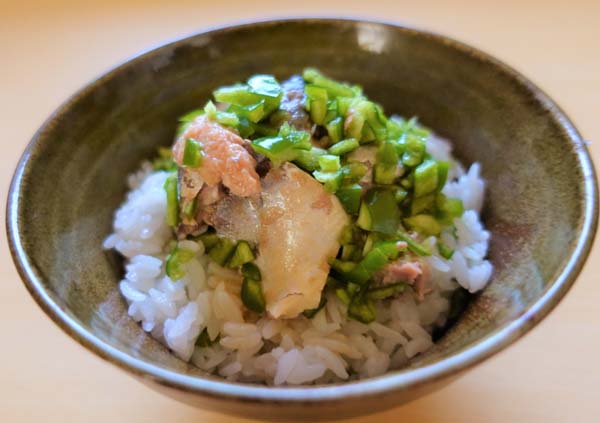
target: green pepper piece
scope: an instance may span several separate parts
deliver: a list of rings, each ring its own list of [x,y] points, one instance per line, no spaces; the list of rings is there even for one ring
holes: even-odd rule
[[[384,242],[374,246],[358,264],[350,271],[343,274],[348,281],[362,285],[366,283],[372,276],[376,272],[385,266],[390,259],[394,259],[398,256],[399,252],[395,242]]]
[[[265,114],[267,114],[279,108],[279,107],[283,92],[280,85],[272,75],[255,75],[248,80],[249,91],[259,96],[265,101]]]
[[[398,232],[398,237],[403,241],[407,243],[409,250],[416,254],[420,256],[430,256],[431,252],[428,248],[417,242],[407,234],[402,232]]]
[[[425,141],[417,136],[412,135],[408,135],[406,138],[405,151],[402,157],[402,161],[405,166],[413,167],[419,165],[423,160],[425,153]]]
[[[324,88],[327,92],[327,93],[333,97],[354,97],[358,93],[358,89],[326,77],[314,68],[306,68],[303,73],[303,79],[308,82],[316,86]]]
[[[342,139],[343,133],[343,120],[341,116],[339,116],[327,122],[326,127],[329,137],[333,143],[337,143]],[[334,154],[336,153],[331,153]]]
[[[449,163],[444,161],[439,161],[437,162],[438,170],[438,182],[437,191],[439,192],[442,190],[446,183],[449,171]]]
[[[337,108],[338,115],[342,116],[346,116],[352,104],[355,99],[351,97],[338,97],[337,100]],[[342,120],[342,128],[344,122]]]
[[[171,280],[175,281],[180,279],[184,277],[186,273],[180,266],[190,261],[196,254],[192,251],[181,248],[176,244],[171,251],[169,255],[166,260],[165,271],[167,275]]]
[[[352,184],[357,182],[361,180],[368,172],[368,168],[365,164],[358,162],[352,162],[343,166],[341,170],[344,178],[344,183]]]
[[[355,150],[360,146],[358,140],[351,138],[337,142],[333,145],[329,147],[328,152],[335,155],[340,156]]]
[[[332,269],[341,274],[346,274],[350,272],[356,267],[356,263],[347,261],[343,261],[336,259],[331,259],[330,258],[329,263]]]
[[[340,160],[339,156],[327,154],[326,155],[322,155],[318,157],[318,161],[321,171],[326,172],[335,172],[339,170],[341,166],[340,165]]]
[[[418,232],[428,236],[434,235],[435,236],[439,235],[443,227],[440,224],[433,216],[425,214],[420,214],[403,219],[403,223],[411,229]]]
[[[234,251],[227,264],[228,267],[233,268],[237,268],[241,266],[246,263],[253,261],[256,258],[248,242],[244,241],[239,241],[236,246]]]
[[[418,198],[430,194],[437,190],[438,186],[438,168],[437,163],[433,160],[426,160],[416,167],[414,174],[414,196]]]
[[[315,123],[322,126],[325,122],[325,118],[327,113],[327,106],[328,94],[326,89],[313,85],[305,85],[305,91],[307,99],[307,105],[310,112],[311,120]]]
[[[242,106],[234,104],[230,105],[227,110],[232,113],[236,114],[238,118],[244,118],[253,123],[257,123],[264,118],[265,114],[265,100],[261,99],[258,103]]]
[[[392,184],[395,180],[399,160],[395,145],[391,142],[385,141],[380,145],[376,154],[376,163],[374,167],[374,179],[377,184]]]
[[[336,296],[341,300],[343,304],[347,305],[350,303],[351,299],[346,290],[342,288],[337,288],[335,291]]]
[[[397,283],[385,286],[374,288],[369,289],[366,294],[368,298],[374,301],[378,301],[387,299],[395,296],[405,291],[407,285],[402,282],[399,283]]]
[[[311,147],[311,150],[297,150],[295,159],[293,160],[298,166],[307,171],[311,172],[319,169],[319,165],[318,158],[323,155],[327,154],[327,150],[322,149],[317,147]]]
[[[377,232],[388,234],[395,234],[400,224],[400,212],[392,190],[379,188],[375,188],[368,191],[363,202],[368,209],[371,221],[370,230]],[[369,230],[365,227],[361,226],[364,230]],[[360,211],[359,218],[360,220]]]
[[[353,297],[348,305],[348,316],[363,323],[367,324],[372,322],[376,320],[376,315],[375,308],[371,300],[365,295],[358,294]]]
[[[343,180],[343,174],[341,170],[334,172],[328,172],[314,171],[312,174],[315,179],[323,184],[324,188],[327,192],[334,193],[341,187]]]
[[[198,204],[198,199],[197,197],[187,203],[183,210],[183,213],[187,219],[193,219],[196,215]]]
[[[444,243],[438,240],[437,244],[437,248],[440,255],[444,258],[448,260],[450,260],[454,254],[454,250],[449,247]]]
[[[179,223],[180,216],[178,187],[177,175],[174,173],[167,177],[163,187],[166,193],[167,201],[167,209],[166,216],[167,224],[172,227],[176,227]]]
[[[453,220],[457,218],[461,217],[464,212],[464,207],[462,202],[460,199],[452,198],[448,198],[444,195],[440,193],[437,196],[435,200],[437,211],[436,216],[440,222],[447,225],[452,224]]]
[[[265,301],[262,289],[262,285],[261,281],[256,280],[247,278],[244,278],[241,289],[241,298],[244,305],[248,309],[257,313],[262,313],[265,309]]]
[[[244,277],[249,279],[261,281],[262,279],[260,270],[256,264],[251,262],[250,262],[243,264],[241,270],[242,274]]]
[[[188,167],[195,168],[201,166],[203,159],[203,154],[202,149],[203,147],[201,143],[191,138],[187,138],[185,142],[183,158],[183,165]]]
[[[212,232],[207,232],[205,233],[200,235],[198,238],[203,244],[206,250],[210,250],[213,247],[218,243],[220,238],[219,237],[216,233]]]
[[[265,137],[254,140],[251,144],[252,148],[257,152],[264,155],[276,164],[288,161],[292,161],[296,159],[298,150],[310,150],[312,146],[310,140],[310,133],[303,131],[298,131],[291,128],[288,124],[284,124],[280,129],[278,135],[273,137]]]
[[[344,186],[336,190],[335,194],[339,198],[340,202],[348,214],[352,215],[356,215],[359,210],[362,191],[362,187],[357,184],[352,184],[354,185]]]
[[[381,141],[387,138],[387,119],[381,117],[383,114],[381,107],[370,101],[366,100],[363,100],[355,102],[354,109],[362,115],[365,119],[365,123],[364,127],[368,128],[369,133],[363,132],[363,135],[368,135],[363,137],[362,141],[369,141],[374,140]]]
[[[236,244],[231,240],[227,238],[219,238],[219,241],[208,252],[208,254],[213,261],[222,266],[225,265],[232,255],[234,251]]]
[[[362,202],[359,209],[359,214],[356,223],[358,227],[367,231],[371,231],[373,226],[371,213],[368,205],[364,202]]]
[[[365,121],[364,116],[358,111],[351,107],[348,111],[348,113],[344,122],[344,135],[348,138],[353,138],[358,140],[359,142],[362,141],[362,131]]]
[[[425,196],[417,198],[413,198],[410,207],[411,215],[415,215],[433,211],[435,208],[435,204],[436,198],[434,194],[430,194]]]

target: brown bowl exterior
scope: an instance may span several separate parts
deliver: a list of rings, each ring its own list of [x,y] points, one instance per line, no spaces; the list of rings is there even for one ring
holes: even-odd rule
[[[208,31],[152,50],[107,73],[73,96],[48,119],[31,141],[16,170],[8,200],[7,229],[13,258],[28,290],[44,310],[66,332],[85,347],[172,397],[222,411],[265,419],[305,418],[310,419],[337,418],[374,412],[398,405],[439,387],[467,369],[509,345],[533,327],[561,300],[576,278],[590,250],[597,223],[597,187],[592,163],[580,135],[558,106],[523,76],[482,52],[442,36],[395,25],[353,20],[323,19],[294,19],[253,23]],[[431,351],[413,361],[409,368],[364,381],[317,387],[269,387],[228,382],[206,374],[174,357],[130,319],[116,286],[122,274],[121,260],[114,253],[101,251],[102,239],[110,233],[113,213],[125,196],[125,176],[136,169],[142,159],[151,157],[157,146],[171,144],[176,117],[203,104],[215,87],[243,80],[254,73],[273,73],[281,79],[308,66],[315,66],[335,78],[361,84],[368,95],[383,105],[387,112],[413,116],[454,142],[457,156],[466,163],[480,161],[488,186],[484,218],[492,233],[490,257],[496,269],[492,282],[472,303],[461,318]]]

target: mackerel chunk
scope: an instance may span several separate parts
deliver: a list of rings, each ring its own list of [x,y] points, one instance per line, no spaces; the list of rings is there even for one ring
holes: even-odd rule
[[[273,318],[293,318],[305,310],[317,307],[329,272],[328,260],[336,255],[339,248],[339,237],[343,228],[348,222],[348,217],[336,196],[325,191],[320,183],[291,163],[286,163],[281,167],[270,170],[263,181],[261,194],[263,205],[259,212],[258,245],[258,257],[256,262],[261,271],[263,290],[266,302],[266,309]]]

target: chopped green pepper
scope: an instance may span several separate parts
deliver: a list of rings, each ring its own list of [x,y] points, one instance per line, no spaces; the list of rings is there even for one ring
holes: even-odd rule
[[[359,214],[356,222],[357,226],[364,230],[368,231],[372,230],[372,217],[369,208],[365,202],[362,202],[359,209]]]
[[[347,115],[346,119],[344,123],[344,135],[348,138],[353,138],[361,141],[363,137],[362,131],[365,123],[365,119],[364,116],[353,108],[350,108]]]
[[[411,215],[421,214],[421,213],[434,211],[436,198],[434,194],[430,194],[428,195],[412,199],[412,201],[410,205],[410,209]]]
[[[313,85],[305,85],[305,90],[307,101],[307,107],[310,112],[311,120],[318,125],[322,125],[325,123],[325,119],[327,112],[327,106],[328,94],[326,89]]]
[[[329,262],[331,268],[341,274],[346,274],[350,272],[356,267],[356,263],[348,261],[343,261],[336,259],[330,259]]]
[[[239,241],[236,246],[234,251],[227,264],[228,267],[233,268],[237,268],[245,264],[254,260],[255,256],[248,242],[244,241]]]
[[[438,183],[437,190],[438,192],[442,190],[446,183],[449,171],[449,163],[444,161],[439,161],[437,162],[438,172]]]
[[[276,164],[288,161],[292,161],[297,158],[299,150],[310,150],[312,146],[310,140],[310,133],[303,131],[298,131],[291,128],[288,124],[284,124],[280,129],[278,135],[273,137],[265,137],[254,140],[251,144],[252,148],[257,152],[264,155]]]
[[[412,135],[408,135],[406,138],[405,151],[402,157],[402,163],[407,166],[412,167],[416,166],[422,162],[424,157],[426,145],[424,140],[416,136]]]
[[[213,247],[209,249],[208,254],[213,261],[222,266],[224,266],[233,254],[236,245],[231,239],[227,238],[220,237],[217,243]]]
[[[196,215],[198,203],[198,199],[194,197],[194,199],[188,202],[185,206],[183,210],[183,213],[187,219],[193,219]]]
[[[361,180],[368,172],[368,168],[365,164],[357,162],[353,162],[347,164],[343,166],[341,170],[344,178],[344,182],[352,184],[357,182]]]
[[[327,92],[327,93],[333,97],[353,97],[358,94],[360,94],[360,89],[356,87],[351,87],[348,85],[323,76],[320,72],[312,68],[306,68],[303,73],[303,79],[308,82],[316,86],[324,88]]]
[[[374,179],[377,184],[392,184],[395,179],[399,160],[395,145],[392,142],[384,141],[380,145],[376,154],[376,163],[374,167]]]
[[[167,224],[172,227],[176,227],[179,223],[180,214],[179,205],[179,200],[177,174],[173,173],[166,178],[164,185],[164,189],[166,193],[167,201],[167,209],[166,216]]]
[[[435,200],[437,211],[436,216],[440,222],[447,225],[452,224],[453,220],[457,218],[461,217],[464,212],[464,207],[462,202],[460,199],[452,198],[448,198],[444,195],[440,193],[437,196]]]
[[[372,275],[386,265],[388,261],[397,258],[399,250],[395,242],[382,242],[377,244],[367,253],[365,257],[348,272],[343,272],[343,276],[349,281],[362,285],[371,279]]]
[[[357,184],[346,186],[342,186],[341,188],[337,189],[335,193],[346,212],[352,215],[356,215],[359,210],[362,191],[362,187]]]
[[[358,294],[353,297],[348,305],[348,316],[366,324],[373,322],[376,318],[376,314],[374,305],[370,299],[366,295]]]
[[[433,160],[426,160],[416,167],[414,174],[414,193],[415,197],[422,197],[437,190],[438,186],[438,164]]]
[[[311,147],[310,150],[296,150],[296,156],[294,161],[298,166],[307,171],[311,172],[317,170],[319,166],[318,158],[323,155],[327,154],[327,150],[322,149],[317,147]]]
[[[186,263],[190,261],[195,255],[193,251],[181,248],[176,244],[171,251],[169,255],[166,260],[165,271],[167,275],[171,280],[175,281],[180,279],[185,276],[186,271],[182,269],[181,265]]]
[[[433,235],[439,235],[443,227],[440,224],[433,216],[425,214],[419,214],[404,219],[403,222],[409,228],[413,230],[428,236]]]
[[[242,301],[246,308],[257,313],[262,313],[265,309],[265,301],[262,289],[262,285],[261,281],[247,278],[244,278],[241,289],[241,297]]]
[[[326,172],[335,172],[339,170],[341,166],[340,165],[340,160],[339,156],[327,154],[326,155],[322,155],[318,157],[318,161],[321,171]]]
[[[356,222],[362,229],[389,234],[394,234],[398,229],[400,222],[400,212],[392,190],[381,188],[373,188],[367,192],[359,213],[359,221]],[[363,219],[361,222],[361,216]]]
[[[454,253],[454,250],[449,247],[444,243],[440,241],[438,241],[437,246],[438,251],[441,256],[446,259],[449,260],[451,259]]]
[[[210,250],[213,247],[218,243],[220,238],[216,233],[212,232],[206,232],[202,234],[198,237],[198,238],[203,244],[206,250]]]
[[[337,143],[342,139],[343,133],[343,120],[341,116],[339,116],[327,122],[326,127],[329,137],[333,143]],[[334,154],[336,153],[331,153]]]
[[[335,155],[340,156],[347,153],[353,151],[359,147],[359,143],[356,139],[350,138],[335,143],[335,144],[329,147],[328,152]]]
[[[315,171],[312,174],[315,179],[323,184],[326,191],[332,193],[334,193],[340,188],[343,181],[343,174],[341,170],[333,172],[329,172]]]
[[[241,271],[243,276],[250,279],[259,281],[262,280],[261,274],[260,270],[256,264],[251,262],[250,262],[243,264]]]
[[[431,256],[431,251],[426,247],[416,241],[407,234],[402,232],[398,232],[398,237],[408,245],[408,249],[414,253],[420,256]]]
[[[375,301],[380,300],[384,300],[395,296],[403,292],[406,288],[406,284],[402,282],[397,283],[385,286],[374,288],[369,289],[367,292],[367,298]]]
[[[345,289],[341,288],[337,288],[335,291],[336,296],[341,300],[343,304],[347,305],[350,303],[351,299],[348,293]]]
[[[203,159],[202,144],[199,142],[191,138],[187,138],[185,142],[183,158],[183,165],[188,167],[195,168],[201,166]]]

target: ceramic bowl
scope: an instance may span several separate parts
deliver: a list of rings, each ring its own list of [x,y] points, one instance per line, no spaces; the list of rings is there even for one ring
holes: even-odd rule
[[[80,344],[149,385],[177,399],[203,407],[263,419],[336,418],[385,410],[436,389],[523,336],[554,308],[575,281],[590,250],[597,222],[597,190],[592,163],[580,134],[556,104],[530,81],[503,63],[471,47],[439,35],[395,25],[354,20],[320,19],[294,19],[253,23],[212,30],[161,46],[137,57],[98,78],[69,99],[39,128],[19,162],[8,198],[7,229],[14,261],[28,290],[49,317]],[[316,387],[274,387],[230,382],[204,373],[173,356],[126,315],[126,305],[116,286],[124,270],[116,253],[102,251],[101,242],[110,233],[113,213],[124,198],[126,175],[135,170],[141,160],[152,157],[157,146],[171,144],[177,117],[203,104],[215,87],[240,81],[255,73],[271,73],[282,79],[308,66],[317,67],[332,77],[361,84],[368,95],[383,105],[387,112],[420,117],[420,121],[454,142],[456,155],[465,163],[480,161],[488,186],[483,217],[492,234],[489,256],[496,269],[491,283],[469,306],[460,319],[429,352],[414,359],[407,368],[367,380]]]

